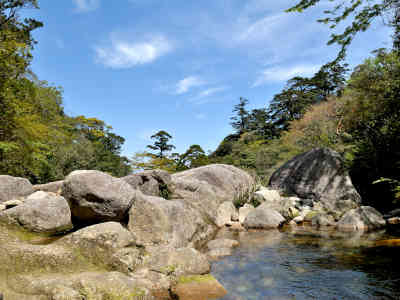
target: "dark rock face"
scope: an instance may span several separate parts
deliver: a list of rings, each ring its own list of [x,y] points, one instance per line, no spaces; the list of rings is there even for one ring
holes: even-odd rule
[[[12,200],[30,195],[34,192],[32,185],[28,180],[24,178],[14,177],[6,175],[0,175],[0,203],[10,200]]]
[[[125,219],[129,209],[134,201],[137,192],[127,183],[121,179],[115,178],[105,173],[98,171],[75,171],[68,175],[65,179],[62,190],[62,194],[68,201],[71,208],[72,216],[77,220],[84,223],[96,223],[110,221],[121,221]]]
[[[355,189],[347,172],[344,167],[343,162],[339,154],[332,150],[325,148],[317,148],[299,155],[290,160],[276,171],[272,175],[269,183],[271,187],[282,190],[287,193],[296,195],[301,198],[310,199],[314,201],[321,201],[328,210],[340,209],[341,206],[345,206],[345,209],[350,209],[357,206],[361,203],[361,197]],[[350,201],[354,204],[349,206],[347,202],[342,205],[342,201]]]
[[[62,233],[72,229],[71,214],[67,201],[63,197],[50,193],[39,191],[30,196],[20,205],[4,211],[0,214],[0,220],[4,221],[11,224],[20,225],[29,231],[41,233],[50,235]]]

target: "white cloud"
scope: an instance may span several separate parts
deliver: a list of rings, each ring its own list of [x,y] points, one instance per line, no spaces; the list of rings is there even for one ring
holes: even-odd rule
[[[320,66],[314,65],[299,65],[292,67],[286,68],[282,68],[276,67],[264,69],[253,84],[253,88],[271,82],[276,82],[285,81],[293,77],[298,76],[311,76],[319,70]]]
[[[117,69],[130,68],[140,65],[153,62],[160,57],[170,52],[173,48],[172,43],[162,36],[154,36],[145,40],[137,42],[133,42],[122,40],[112,40],[110,46],[99,46],[95,47],[96,57],[96,61],[108,67]]]
[[[100,0],[73,0],[74,3],[76,7],[76,11],[79,12],[86,12],[96,10],[99,6],[100,4]]]
[[[189,76],[179,81],[176,86],[176,91],[175,91],[178,95],[186,93],[193,87],[204,85],[205,83],[203,80],[195,76]]]
[[[196,96],[190,100],[190,102],[198,104],[203,104],[209,102],[209,97],[215,94],[220,93],[229,89],[229,87],[225,86],[219,86],[221,87],[216,87],[207,89],[201,92]]]

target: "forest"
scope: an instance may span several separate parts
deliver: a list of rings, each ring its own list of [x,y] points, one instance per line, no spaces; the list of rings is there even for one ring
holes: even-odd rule
[[[316,147],[329,147],[341,153],[355,185],[368,204],[384,211],[397,207],[400,198],[400,1],[382,0],[372,4],[368,1],[339,2],[333,11],[328,11],[319,21],[334,29],[342,21],[354,17],[349,26],[341,33],[333,33],[328,44],[338,44],[340,49],[336,59],[325,64],[311,77],[295,77],[288,80],[283,90],[271,99],[266,99],[267,106],[248,110],[249,99],[239,97],[239,103],[233,107],[231,120],[232,131],[212,153],[207,153],[197,144],[191,145],[187,151],[181,154],[173,151],[172,135],[162,129],[151,137],[154,143],[149,145],[147,151],[137,152],[131,160],[121,155],[124,138],[114,133],[111,126],[96,118],[81,116],[69,116],[63,110],[63,88],[51,86],[45,81],[40,80],[31,70],[32,52],[36,42],[32,37],[32,32],[44,24],[32,18],[21,20],[17,12],[26,7],[38,8],[37,0],[1,0],[0,8],[0,173],[28,178],[33,183],[43,183],[61,179],[75,169],[97,169],[119,177],[137,170],[158,168],[176,172],[213,163],[231,164],[249,171],[265,184],[274,170],[294,156]],[[372,21],[383,14],[388,20],[386,25],[393,28],[393,43],[391,49],[378,49],[351,71],[346,63],[346,55],[352,41],[357,34],[368,29]],[[286,13],[300,12],[318,4],[319,0],[302,0]]]

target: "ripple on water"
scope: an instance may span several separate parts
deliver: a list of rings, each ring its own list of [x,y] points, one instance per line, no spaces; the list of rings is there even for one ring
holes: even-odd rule
[[[283,300],[290,299],[355,299],[400,299],[400,263],[397,257],[399,248],[389,247],[374,247],[376,240],[385,237],[384,233],[344,235],[340,233],[330,232],[321,233],[303,230],[295,232],[282,232],[276,231],[240,233],[237,237],[241,246],[234,251],[233,255],[213,263],[212,273],[229,292],[222,300],[263,299]]]

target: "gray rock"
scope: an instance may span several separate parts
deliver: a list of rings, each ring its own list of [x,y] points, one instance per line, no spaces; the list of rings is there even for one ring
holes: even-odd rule
[[[317,148],[308,152],[298,155],[279,168],[271,177],[270,182],[270,186],[298,196],[305,199],[311,199],[314,201],[321,201],[324,206],[329,210],[336,210],[340,209],[345,212],[351,207],[356,207],[361,203],[361,198],[352,183],[347,171],[344,167],[343,162],[339,154],[332,150],[325,148]],[[347,203],[342,207],[341,200],[351,202],[351,206]]]
[[[65,181],[61,180],[60,181],[50,182],[52,183],[43,184],[33,185],[33,190],[36,191],[40,191],[56,193],[60,194],[62,189],[63,183]]]
[[[207,240],[217,228],[205,220],[200,213],[185,202],[177,200],[166,200],[162,198],[144,195],[138,190],[136,200],[129,212],[129,219],[128,228],[134,235],[138,243],[144,245],[169,245],[172,247],[178,248],[190,246],[194,246],[202,240]]]
[[[218,208],[216,223],[217,226],[220,227],[227,225],[231,225],[237,215],[237,211],[235,207],[231,201],[224,201]]]
[[[189,203],[214,223],[216,223],[218,209],[221,204],[226,201],[232,201],[241,195],[250,199],[250,190],[255,184],[253,178],[245,172],[233,166],[220,164],[214,164],[184,171],[172,175],[172,180],[176,189],[173,198],[177,198]]]
[[[239,246],[239,242],[235,240],[222,238],[220,239],[216,239],[209,242],[207,244],[208,249],[211,250],[221,248],[231,248]]]
[[[375,209],[371,207],[367,206],[362,206],[356,209],[353,209],[344,214],[342,218],[337,222],[337,228],[342,231],[358,231],[356,230],[366,231],[378,229],[383,227],[386,225],[386,221],[384,220],[382,215]]]
[[[1,204],[5,206],[5,209],[9,209],[17,206],[23,204],[23,201],[19,200],[8,200],[10,201],[6,201]]]
[[[42,192],[36,192],[30,196],[21,204],[10,209],[8,209],[0,213],[0,220],[13,224],[21,226],[30,231],[51,235],[65,232],[72,229],[71,216],[70,209],[67,202],[63,197],[48,193]]]
[[[281,198],[279,191],[277,190],[272,189],[264,187],[261,187],[259,190],[254,193],[256,198],[261,202],[268,201],[272,202],[279,201]]]
[[[121,179],[115,178],[105,173],[98,171],[89,171],[83,170],[81,171],[75,171],[66,177],[62,190],[62,194],[68,201],[71,208],[72,216],[78,221],[86,223],[96,223],[108,221],[121,221],[125,219],[129,209],[133,203],[137,192],[127,183]]]
[[[312,227],[313,226],[319,227],[322,226],[335,226],[335,221],[333,217],[329,215],[323,214],[316,214],[311,220]]]
[[[206,253],[207,257],[211,260],[218,260],[218,259],[223,257],[232,255],[232,248],[216,248],[210,250]]]
[[[251,228],[260,229],[271,229],[278,228],[285,220],[282,215],[280,215],[277,211],[261,206],[259,206],[248,214],[243,223],[243,226],[247,229]]]
[[[239,222],[242,223],[243,223],[245,219],[250,212],[256,208],[250,204],[245,204],[244,206],[239,208]]]
[[[32,185],[28,180],[24,178],[14,177],[6,175],[0,175],[0,203],[7,201],[25,197],[33,193],[33,189]]]
[[[132,188],[139,190],[146,195],[168,198],[172,194],[174,189],[173,186],[171,176],[168,172],[161,170],[150,170],[139,173],[126,176],[127,177],[120,178],[129,184],[130,184]]]

